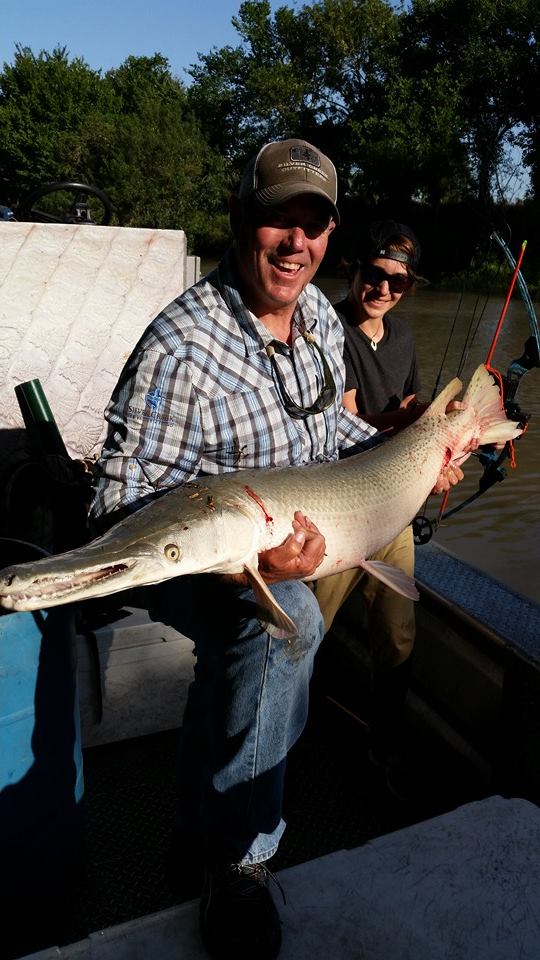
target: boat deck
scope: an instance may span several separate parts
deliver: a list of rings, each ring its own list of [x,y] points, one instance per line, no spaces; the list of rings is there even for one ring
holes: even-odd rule
[[[279,878],[287,893],[287,903],[280,908],[283,927],[282,960],[306,960],[317,954],[346,960],[452,960],[507,960],[511,957],[534,960],[538,957],[538,929],[537,906],[540,893],[540,810],[525,800],[492,797],[463,806],[452,812],[370,842],[357,850],[341,851],[281,872]],[[32,960],[132,960],[135,956],[151,960],[203,960],[206,955],[198,937],[197,903],[189,902],[106,930],[94,932],[88,939],[62,948],[41,952]]]
[[[179,890],[177,874],[170,870],[169,855],[175,812],[175,774],[178,731],[170,731],[84,750],[85,797],[84,802],[85,829],[80,872],[60,898],[44,904],[43,913],[29,925],[25,909],[23,917],[11,916],[4,933],[4,960],[11,960],[53,945],[63,946],[81,941],[97,931],[175,907],[182,900],[196,896],[196,890]],[[429,763],[418,754],[418,778],[416,794],[409,800],[398,800],[388,792],[379,772],[369,765],[364,725],[329,700],[323,683],[315,679],[310,718],[302,738],[290,754],[285,801],[285,816],[288,826],[279,850],[270,865],[275,872],[346,849],[353,849],[373,839],[453,809],[458,804],[483,796],[478,784],[470,780],[455,755],[431,754]]]
[[[517,593],[487,574],[464,562],[449,551],[432,542],[417,548],[416,553],[416,575],[422,589],[436,593],[439,603],[444,602],[449,609],[456,607],[473,620],[476,628],[481,624],[485,632],[490,632],[492,637],[519,650],[521,655],[526,657],[536,664],[540,664],[540,605]]]
[[[538,877],[526,856],[527,844],[520,841],[521,881],[511,871],[518,868],[509,839],[496,864],[485,850],[484,874],[471,895],[485,951],[463,947],[472,922],[471,912],[459,913],[467,899],[463,889],[453,905],[435,886],[427,901],[425,877],[445,875],[444,857],[432,866],[417,860],[418,876],[408,870],[437,817],[459,817],[459,807],[478,817],[492,794],[522,798],[518,813],[532,819],[530,834],[534,863],[540,862],[538,742],[540,672],[534,642],[538,609],[531,604],[524,621],[515,606],[509,615],[516,628],[507,639],[496,634],[488,619],[496,614],[493,590],[501,587],[442,551],[421,548],[421,561],[418,660],[409,702],[407,726],[411,774],[408,799],[398,799],[389,792],[383,776],[368,762],[366,728],[361,715],[366,679],[358,663],[351,669],[350,651],[340,643],[339,629],[325,640],[317,657],[308,726],[289,758],[284,814],[288,827],[271,867],[294,893],[284,916],[288,946],[283,953],[298,960],[319,946],[318,937],[340,936],[340,959],[387,960],[470,960],[518,957],[536,960],[540,935],[529,906],[531,893],[538,896]],[[178,729],[84,749],[84,838],[79,869],[66,890],[43,901],[41,910],[10,912],[3,930],[4,959],[10,960],[45,951],[38,959],[161,957],[199,958],[193,900],[197,892],[183,877],[180,863],[171,870],[170,853],[175,815],[175,777]],[[496,866],[510,898],[520,902],[519,917],[508,916],[514,944],[508,951],[507,927],[495,928],[491,922],[504,908],[501,889],[489,886]],[[443,616],[433,617],[430,604],[441,582],[459,592],[445,601]],[[384,952],[381,937],[400,923],[405,945],[398,953]],[[459,941],[455,951],[435,952],[443,941],[431,925],[432,911],[444,918],[446,945]],[[481,602],[487,624],[480,631],[470,608],[457,617],[455,604]],[[442,828],[453,865],[470,860],[468,846],[453,852],[452,830]],[[385,852],[389,888],[376,887],[378,849]],[[514,808],[499,798],[495,822],[511,827]],[[152,953],[148,932],[172,952]],[[339,926],[343,906],[352,896],[358,906],[347,908],[345,928]],[[424,892],[417,905],[409,898],[411,883]],[[515,601],[503,590],[499,598],[503,610]],[[419,943],[422,929],[430,929],[431,943]],[[530,927],[534,925],[536,952],[530,952]],[[315,912],[326,922],[309,930]],[[342,630],[351,636],[345,609]],[[458,889],[447,870],[448,889]],[[486,917],[487,902],[493,905],[489,923]],[[329,942],[325,954],[338,956]],[[399,856],[392,869],[390,852]],[[351,930],[356,923],[356,946]]]

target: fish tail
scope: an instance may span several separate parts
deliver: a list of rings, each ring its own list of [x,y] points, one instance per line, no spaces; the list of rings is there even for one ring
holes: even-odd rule
[[[523,431],[517,422],[508,419],[505,413],[499,387],[495,379],[485,366],[480,365],[473,374],[462,401],[468,409],[474,410],[478,423],[478,440],[479,444],[501,443],[517,438]]]
[[[445,414],[446,408],[451,401],[456,398],[461,391],[462,387],[462,381],[455,377],[438,395],[425,412],[424,416],[437,416]]]

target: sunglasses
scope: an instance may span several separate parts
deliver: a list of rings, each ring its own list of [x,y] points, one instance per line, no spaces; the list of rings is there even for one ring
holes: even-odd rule
[[[414,281],[406,274],[401,273],[395,274],[389,274],[378,266],[368,264],[361,267],[361,276],[362,282],[370,286],[375,287],[380,287],[385,280],[388,284],[389,288],[392,293],[403,293],[411,287]]]
[[[312,345],[320,357],[324,378],[322,389],[313,404],[308,407],[304,407],[296,403],[287,391],[276,360],[276,352],[273,344],[267,344],[266,351],[271,363],[273,374],[283,406],[288,415],[295,419],[305,419],[309,416],[322,413],[334,403],[337,392],[335,381],[328,363],[320,347],[313,336],[306,331],[301,334],[308,344]]]

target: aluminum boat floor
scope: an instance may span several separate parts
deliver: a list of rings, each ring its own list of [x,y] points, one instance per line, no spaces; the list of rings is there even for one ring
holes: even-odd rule
[[[540,809],[526,800],[493,797],[465,805],[444,815],[375,840],[355,850],[341,851],[280,872],[279,879],[286,892],[287,904],[280,909],[283,925],[283,947],[280,960],[310,960],[314,955],[349,960],[470,960],[538,960],[540,939]],[[207,956],[198,939],[196,902],[191,902],[96,933],[78,943],[33,954],[31,960],[202,960]]]

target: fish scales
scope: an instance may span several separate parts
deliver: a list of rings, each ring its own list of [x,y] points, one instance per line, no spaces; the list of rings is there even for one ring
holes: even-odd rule
[[[325,535],[327,556],[311,579],[316,579],[352,566],[392,540],[410,521],[420,507],[437,479],[447,445],[445,436],[435,446],[432,428],[419,421],[409,429],[416,435],[418,444],[415,455],[411,457],[411,438],[402,433],[388,444],[333,464],[312,464],[303,468],[300,475],[297,467],[274,471],[250,471],[211,479],[210,486],[216,498],[223,497],[229,484],[240,499],[244,485],[251,486],[274,521],[261,532],[260,549],[267,549],[282,542],[290,531],[291,518],[297,509],[308,516]],[[442,417],[438,429],[445,425]]]
[[[453,380],[415,423],[374,449],[334,462],[265,470],[247,470],[201,478],[166,493],[110,529],[106,534],[84,547],[27,564],[15,565],[0,572],[0,605],[6,609],[33,610],[107,594],[184,575],[202,573],[245,573],[265,614],[265,625],[278,636],[294,636],[295,625],[278,606],[258,571],[258,553],[282,543],[290,533],[294,512],[300,510],[316,524],[326,540],[326,556],[310,580],[358,565],[408,597],[418,596],[413,582],[401,572],[368,557],[388,543],[412,520],[432,489],[442,468],[452,461],[461,463],[478,443],[497,443],[518,437],[522,427],[506,418],[495,381],[482,365],[475,372],[463,399],[465,408],[446,413],[449,402],[461,391],[460,380]]]

